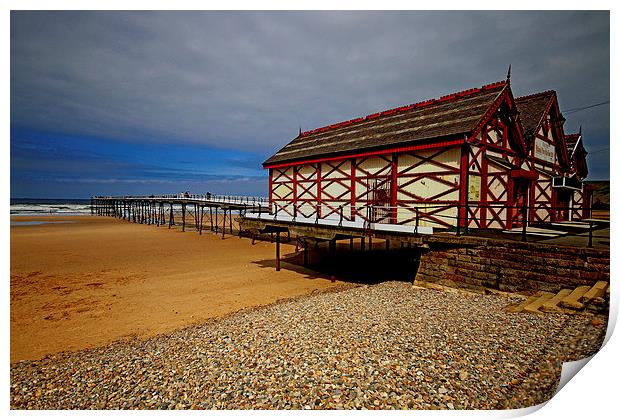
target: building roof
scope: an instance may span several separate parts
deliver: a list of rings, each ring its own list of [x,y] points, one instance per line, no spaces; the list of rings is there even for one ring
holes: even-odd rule
[[[360,151],[397,146],[450,136],[469,133],[473,130],[509,84],[505,80],[478,88],[472,89],[417,103],[381,112],[344,122],[331,125],[302,133],[262,164],[268,166],[280,163],[333,155],[354,151]]]
[[[528,141],[534,136],[540,124],[548,111],[551,102],[555,94],[555,91],[547,91],[517,98],[515,100],[524,131],[524,135]]]

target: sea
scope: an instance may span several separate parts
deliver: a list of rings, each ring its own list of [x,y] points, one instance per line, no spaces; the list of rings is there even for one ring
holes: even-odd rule
[[[90,215],[90,199],[30,199],[19,198],[10,200],[10,216],[65,216]]]

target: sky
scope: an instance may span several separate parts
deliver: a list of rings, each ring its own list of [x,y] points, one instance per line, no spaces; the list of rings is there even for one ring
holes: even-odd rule
[[[508,66],[512,65],[511,86],[515,97],[549,89],[557,90],[561,110],[566,115],[565,132],[576,132],[582,126],[592,180],[609,179],[610,20],[608,12],[401,12],[121,12],[11,11],[11,111],[10,146],[11,198],[86,198],[93,195],[157,194],[178,192],[267,195],[268,177],[261,163],[296,136],[300,129],[306,130],[505,79]]]

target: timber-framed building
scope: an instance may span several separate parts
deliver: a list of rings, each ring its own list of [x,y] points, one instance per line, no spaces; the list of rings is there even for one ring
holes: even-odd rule
[[[587,175],[586,152],[581,134],[564,134],[564,122],[555,91],[548,91],[517,98],[513,96],[509,77],[502,81],[304,132],[299,135],[262,164],[269,170],[269,192],[270,212],[308,220],[336,219],[374,224],[429,226],[437,229],[459,227],[486,229],[511,229],[519,226],[589,218],[591,195],[582,182]]]

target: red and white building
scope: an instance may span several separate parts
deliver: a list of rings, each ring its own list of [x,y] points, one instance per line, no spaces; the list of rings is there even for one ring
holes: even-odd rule
[[[269,171],[269,195],[271,210],[298,217],[323,219],[341,217],[345,220],[447,228],[456,227],[509,229],[522,225],[524,216],[529,224],[586,218],[590,200],[581,182],[587,175],[586,152],[580,135],[564,135],[562,117],[555,92],[549,91],[514,99],[509,80],[499,82],[301,133],[263,164]]]

